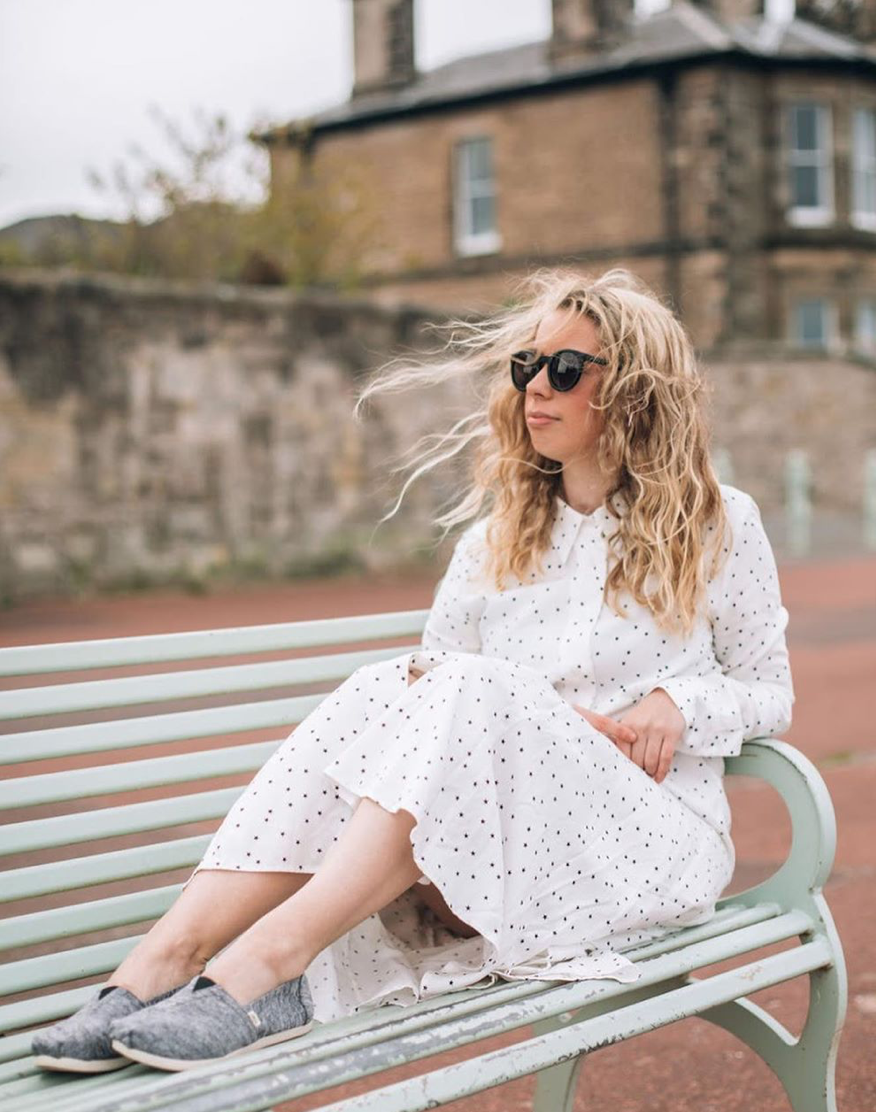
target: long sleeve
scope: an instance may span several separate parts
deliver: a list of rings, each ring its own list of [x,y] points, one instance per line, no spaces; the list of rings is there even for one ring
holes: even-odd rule
[[[446,571],[441,581],[422,634],[421,648],[476,653],[481,651],[479,620],[484,607],[484,596],[478,585],[482,563],[480,545],[485,529],[485,520],[476,522],[463,532],[458,539]]]
[[[709,611],[714,653],[720,672],[703,676],[679,676],[660,682],[685,717],[686,727],[677,751],[708,756],[729,756],[738,754],[745,740],[784,733],[790,726],[794,694],[785,636],[789,614],[781,602],[778,575],[774,555],[756,503],[749,495],[737,492],[741,503],[731,517],[732,549],[722,569],[709,585]]]

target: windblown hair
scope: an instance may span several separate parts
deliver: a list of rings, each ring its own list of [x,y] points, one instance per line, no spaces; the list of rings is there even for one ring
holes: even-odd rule
[[[591,404],[603,412],[603,425],[596,449],[597,466],[613,480],[605,505],[618,526],[608,539],[613,556],[603,596],[619,616],[627,616],[619,597],[625,591],[650,611],[665,630],[690,632],[705,595],[706,580],[717,572],[728,524],[717,478],[710,461],[703,401],[704,385],[688,333],[667,306],[628,269],[614,268],[597,277],[569,269],[539,268],[517,282],[513,303],[477,320],[453,318],[427,327],[451,334],[435,359],[398,357],[377,370],[360,394],[354,412],[372,395],[470,378],[481,406],[441,433],[424,435],[409,451],[412,470],[389,517],[397,510],[411,481],[472,446],[465,491],[455,506],[434,520],[447,530],[488,510],[486,571],[501,592],[510,574],[520,579],[543,572],[542,558],[549,547],[563,467],[534,449],[525,420],[525,395],[509,381],[510,353],[532,346],[541,319],[556,310],[589,317],[597,327],[601,355],[609,364],[602,368]],[[710,568],[704,568],[710,528],[713,542]]]

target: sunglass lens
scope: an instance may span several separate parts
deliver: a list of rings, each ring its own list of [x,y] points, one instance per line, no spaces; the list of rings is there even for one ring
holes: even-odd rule
[[[555,358],[555,366],[553,378],[555,388],[561,391],[571,389],[577,382],[581,374],[583,362],[579,356],[569,351],[558,352]]]
[[[535,353],[531,351],[520,351],[511,356],[511,373],[513,383],[517,389],[523,391],[535,373]]]

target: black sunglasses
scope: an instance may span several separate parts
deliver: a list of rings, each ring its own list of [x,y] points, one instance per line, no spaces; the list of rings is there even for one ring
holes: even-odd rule
[[[535,351],[525,350],[514,353],[511,357],[511,375],[514,386],[521,391],[525,391],[529,383],[546,363],[548,368],[548,379],[553,389],[563,392],[570,390],[579,382],[586,363],[594,363],[607,366],[609,362],[605,359],[571,349],[562,349],[550,355],[538,356]]]

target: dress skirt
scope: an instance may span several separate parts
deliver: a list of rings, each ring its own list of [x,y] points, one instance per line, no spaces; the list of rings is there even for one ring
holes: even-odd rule
[[[503,979],[582,980],[608,977],[627,983],[638,979],[639,971],[620,951],[684,925],[708,921],[734,867],[719,833],[665,787],[652,779],[559,695],[546,676],[526,665],[477,654],[420,649],[359,668],[323,700],[274,752],[233,805],[190,877],[201,868],[314,873],[364,796],[391,811],[408,810],[416,820],[409,837],[421,881],[326,947],[307,968],[317,1022],[327,1022],[379,1004],[406,1005],[436,994]],[[447,927],[419,900],[420,883],[435,883],[451,910],[479,933],[466,939]],[[426,673],[409,685],[408,666]]]

